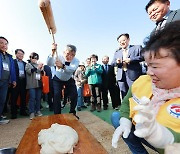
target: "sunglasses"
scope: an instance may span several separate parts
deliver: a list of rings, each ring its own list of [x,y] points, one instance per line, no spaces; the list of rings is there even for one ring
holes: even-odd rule
[[[39,60],[37,59],[39,58],[35,57],[30,56],[30,59],[34,59]]]

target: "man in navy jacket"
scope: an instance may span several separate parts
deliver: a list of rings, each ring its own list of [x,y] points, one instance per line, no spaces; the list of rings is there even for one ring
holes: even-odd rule
[[[0,37],[0,124],[5,124],[9,122],[9,120],[6,120],[2,118],[2,113],[6,99],[6,97],[8,89],[9,83],[11,83],[13,87],[13,89],[16,85],[16,78],[14,62],[12,56],[6,52],[8,48],[8,40],[5,38],[1,36]]]
[[[114,66],[118,67],[116,78],[118,82],[119,87],[121,92],[122,99],[124,98],[127,93],[129,88],[136,79],[141,75],[142,75],[142,68],[140,64],[141,61],[143,61],[143,58],[141,53],[142,47],[139,45],[129,45],[130,37],[129,39],[129,34],[125,33],[123,34],[121,34],[117,39],[120,45],[120,48],[114,53],[114,57],[112,61],[111,65]]]

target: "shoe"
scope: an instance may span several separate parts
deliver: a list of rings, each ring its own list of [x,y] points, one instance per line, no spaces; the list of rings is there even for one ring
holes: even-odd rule
[[[11,119],[17,119],[17,115],[13,115],[12,114]]]
[[[61,109],[64,109],[65,105],[63,104],[62,103]]]
[[[35,117],[34,113],[31,113],[30,116],[30,120],[31,120]]]
[[[107,110],[108,108],[109,107],[104,107],[104,110]]]
[[[101,106],[99,105],[97,105],[97,112],[101,112]]]
[[[43,115],[39,110],[36,114],[36,116],[42,116]]]
[[[6,119],[8,117],[4,115],[1,115],[2,120],[3,119]]]
[[[81,107],[77,107],[77,110],[80,111],[81,111]]]
[[[9,123],[10,120],[5,119],[1,119],[0,121],[0,125]]]
[[[82,108],[86,108],[88,107],[84,105],[82,106],[80,107]]]
[[[92,112],[96,110],[96,108],[94,104],[92,104],[90,111]]]
[[[43,106],[41,104],[40,106],[40,110],[42,111],[43,110]]]
[[[89,102],[88,101],[87,106],[90,106],[91,104],[91,102]]]
[[[114,110],[119,110],[119,108],[117,107],[115,107]]]

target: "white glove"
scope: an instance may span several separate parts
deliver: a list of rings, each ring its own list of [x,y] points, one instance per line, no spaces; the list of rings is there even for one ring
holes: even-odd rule
[[[127,138],[129,135],[131,131],[132,123],[129,119],[123,117],[121,118],[120,119],[120,125],[115,131],[112,138],[112,146],[115,148],[117,148],[117,144],[120,137],[120,136],[124,136],[122,137]]]
[[[134,110],[138,111],[138,114],[134,116],[133,120],[136,122],[134,134],[138,137],[143,138],[153,146],[156,148],[162,148],[164,149],[167,144],[172,144],[174,141],[174,137],[172,133],[165,127],[159,124],[156,120],[156,115],[151,104],[149,99],[145,97],[142,97],[140,101],[140,105],[135,106],[134,109]]]

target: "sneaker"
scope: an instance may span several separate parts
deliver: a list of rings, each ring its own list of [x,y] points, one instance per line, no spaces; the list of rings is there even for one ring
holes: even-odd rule
[[[104,110],[107,110],[108,108],[109,107],[104,107]]]
[[[30,120],[31,120],[35,117],[34,113],[31,113],[30,116]]]
[[[114,110],[119,110],[119,108],[117,107],[115,107]]]
[[[96,108],[94,104],[92,104],[90,111],[93,112],[97,109]]]
[[[101,106],[99,105],[97,105],[97,112],[101,112]]]
[[[77,110],[80,111],[81,111],[81,107],[77,107]]]
[[[42,116],[43,115],[39,110],[36,114],[36,116]]]
[[[5,124],[9,123],[9,120],[5,119],[1,119],[0,121],[0,125],[3,124]]]
[[[65,107],[64,103],[63,105],[62,103],[61,109],[64,109]]]
[[[2,120],[3,119],[6,119],[8,117],[4,115],[1,115]]]

